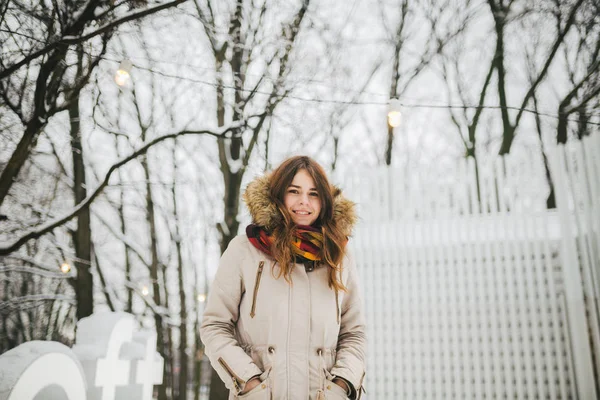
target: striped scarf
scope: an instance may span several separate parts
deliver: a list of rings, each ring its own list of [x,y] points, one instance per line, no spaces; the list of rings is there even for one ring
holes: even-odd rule
[[[320,229],[311,226],[297,225],[294,236],[291,242],[291,246],[292,252],[295,257],[297,262],[314,261],[321,260],[321,251],[323,244],[323,236]],[[257,225],[252,224],[247,226],[246,231],[247,236],[253,246],[268,255],[272,257],[271,246],[274,241],[273,237],[266,232],[263,228]]]

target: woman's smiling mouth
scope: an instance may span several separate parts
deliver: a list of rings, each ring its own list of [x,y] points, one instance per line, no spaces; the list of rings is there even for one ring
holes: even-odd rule
[[[304,216],[312,214],[312,212],[306,211],[292,210],[292,212],[298,215],[304,215]]]

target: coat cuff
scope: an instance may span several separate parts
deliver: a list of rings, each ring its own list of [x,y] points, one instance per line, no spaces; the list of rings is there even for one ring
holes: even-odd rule
[[[356,391],[352,384],[345,378],[341,376],[337,376],[333,375],[334,379],[339,379],[343,381],[347,386],[347,388],[348,388],[346,393],[348,397],[352,398],[353,393],[357,392]]]
[[[349,399],[358,399],[358,394],[361,390],[363,383],[364,376],[365,374],[363,370],[359,371],[344,367],[334,367],[330,372],[333,376],[344,380],[348,385],[350,389]]]

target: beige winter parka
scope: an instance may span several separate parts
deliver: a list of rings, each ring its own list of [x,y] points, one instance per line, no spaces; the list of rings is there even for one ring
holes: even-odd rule
[[[342,388],[331,381],[335,377],[342,378],[351,385],[350,399],[360,398],[365,374],[365,356],[366,348],[365,325],[357,272],[352,257],[347,254],[343,262],[342,280],[348,291],[336,294],[328,285],[328,272],[326,266],[319,265],[309,272],[303,264],[295,264],[291,274],[291,285],[282,277],[275,279],[278,274],[278,266],[274,260],[254,247],[244,234],[232,240],[223,255],[208,297],[200,330],[201,337],[212,365],[230,391],[229,399],[317,399],[317,391],[321,388],[326,399],[348,399],[347,395]],[[255,223],[268,228],[282,221],[275,205],[269,201],[267,176],[257,179],[248,186],[244,198]],[[339,224],[349,235],[355,221],[354,204],[348,201],[337,191],[334,203],[334,216]],[[248,380],[258,375],[263,383],[244,395],[239,395]]]

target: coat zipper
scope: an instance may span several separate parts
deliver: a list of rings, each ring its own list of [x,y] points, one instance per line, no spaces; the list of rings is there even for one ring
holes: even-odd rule
[[[362,396],[363,393],[367,393],[366,392],[363,382],[365,376],[365,372],[364,370],[360,380],[358,392],[357,396],[357,400],[360,400]]]
[[[335,289],[336,308],[337,318],[337,323],[339,326],[340,322],[340,307],[339,302],[338,291],[339,290]]]
[[[253,300],[250,315],[251,318],[254,318],[256,309],[256,304],[259,287],[262,273],[264,265],[264,261],[260,261],[257,272],[256,280],[254,289]]]
[[[227,372],[233,380],[233,384],[239,394],[240,390],[241,392],[241,386],[239,385],[244,385],[246,382],[234,373],[232,369],[229,366],[224,360],[221,356],[220,358],[219,356],[218,361],[221,365]]]
[[[287,331],[286,354],[286,377],[287,395],[287,399],[291,399],[290,392],[290,353],[291,331],[291,323],[292,317],[291,319],[292,309],[292,286],[288,284],[288,324]]]

